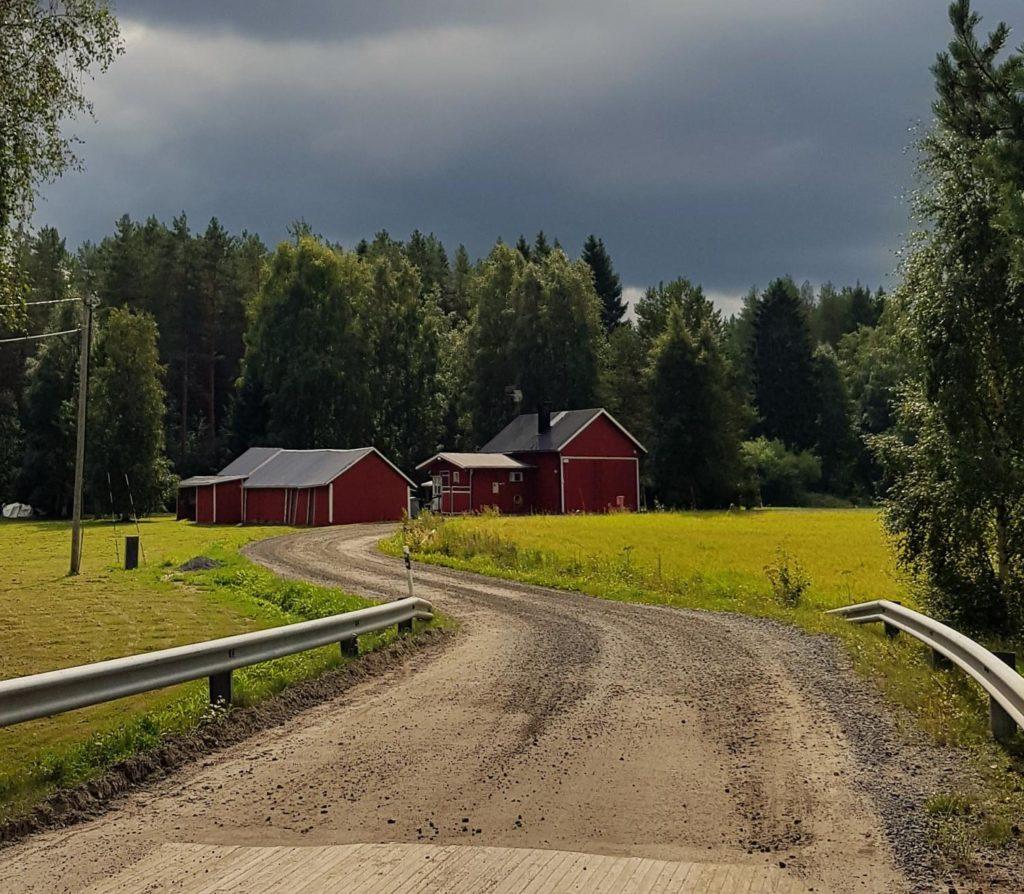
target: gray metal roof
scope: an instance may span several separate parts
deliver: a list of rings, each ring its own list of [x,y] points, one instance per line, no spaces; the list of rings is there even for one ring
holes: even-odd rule
[[[245,477],[241,475],[208,475],[206,476],[193,476],[179,482],[178,487],[191,487],[212,485],[242,480]]]
[[[220,471],[219,476],[238,476],[245,477],[249,475],[265,462],[279,452],[281,448],[269,447],[251,447]]]
[[[599,415],[604,415],[645,453],[644,446],[601,407],[577,410],[551,412],[551,429],[540,435],[537,430],[537,414],[525,414],[517,417],[481,448],[481,452],[491,453],[546,452],[558,451]]]
[[[372,447],[347,450],[322,449],[308,450],[280,450],[251,474],[246,481],[244,488],[295,487],[313,487],[327,484],[336,478],[349,467],[374,451]]]
[[[501,453],[473,453],[441,452],[434,457],[418,465],[416,469],[422,469],[437,460],[444,460],[463,469],[481,468],[486,469],[508,469],[513,470],[530,468],[529,466]]]

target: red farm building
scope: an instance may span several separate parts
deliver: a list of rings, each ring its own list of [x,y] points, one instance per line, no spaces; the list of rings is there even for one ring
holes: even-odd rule
[[[392,463],[373,447],[346,450],[294,450],[252,447],[216,475],[190,477],[179,484],[177,517],[213,524],[259,523],[315,526],[399,520],[409,508],[411,481]]]
[[[617,510],[637,511],[640,504],[639,460],[647,449],[604,409],[589,409],[519,415],[477,453],[440,453],[416,468],[430,473],[436,508],[443,513],[458,513],[495,507],[504,513],[596,513]]]

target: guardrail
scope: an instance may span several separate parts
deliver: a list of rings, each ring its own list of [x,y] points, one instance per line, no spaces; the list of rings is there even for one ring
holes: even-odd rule
[[[896,636],[901,630],[925,643],[931,650],[933,666],[939,668],[955,664],[975,680],[990,696],[990,728],[994,738],[1002,742],[1010,739],[1019,727],[1024,728],[1024,679],[1015,670],[1016,659],[1014,653],[993,653],[963,634],[927,616],[888,600],[878,600],[832,610],[828,613],[842,616],[852,623],[883,622],[887,635]]]
[[[231,700],[231,671],[240,668],[338,642],[344,655],[358,655],[357,636],[397,625],[399,633],[410,631],[414,620],[429,620],[433,617],[431,604],[419,598],[402,599],[332,616],[219,639],[28,676],[0,681],[0,726],[6,726],[181,683],[209,677],[210,703],[228,704]]]

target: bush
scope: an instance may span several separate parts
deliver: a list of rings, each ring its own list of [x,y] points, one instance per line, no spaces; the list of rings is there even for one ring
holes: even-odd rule
[[[789,608],[797,608],[801,603],[804,595],[812,583],[799,562],[780,547],[776,552],[776,561],[765,567],[765,573],[771,586],[774,598],[780,604]]]
[[[802,505],[808,500],[808,491],[821,479],[821,461],[810,451],[792,452],[780,441],[760,437],[741,444],[741,453],[747,481],[746,492],[759,495],[761,504],[774,505]]]

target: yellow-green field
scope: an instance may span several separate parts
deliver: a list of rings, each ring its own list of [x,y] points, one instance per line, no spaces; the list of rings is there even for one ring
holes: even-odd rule
[[[737,512],[618,514],[564,517],[552,516],[511,517],[483,516],[456,520],[459,530],[510,540],[520,549],[547,552],[564,562],[585,564],[593,558],[632,564],[637,570],[668,579],[685,580],[704,590],[705,599],[719,598],[726,609],[745,591],[751,595],[768,590],[764,567],[776,561],[779,548],[802,565],[811,582],[806,605],[821,609],[877,598],[908,600],[908,589],[897,570],[890,546],[883,533],[877,509],[807,510],[783,509]]]
[[[281,527],[204,527],[163,517],[141,522],[141,540],[145,555],[142,567],[128,573],[117,565],[113,525],[94,522],[85,524],[83,569],[79,577],[67,577],[70,536],[69,525],[58,522],[0,522],[0,678],[8,678],[174,646],[359,608],[371,603],[341,592],[277,578],[239,556],[238,549],[248,542],[289,532]],[[201,681],[0,730],[0,819],[18,812],[56,786],[75,783],[94,775],[112,762],[157,742],[165,734],[191,728],[206,711],[205,682]],[[246,704],[342,662],[336,646],[304,653],[237,672],[235,700]],[[217,569],[183,573],[177,567],[195,556],[209,556],[222,563]],[[390,636],[363,637],[362,649],[373,648]],[[119,525],[118,537],[135,532]]]

